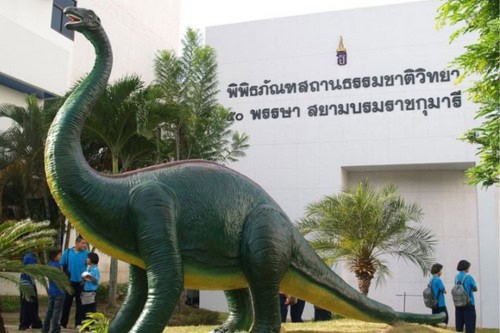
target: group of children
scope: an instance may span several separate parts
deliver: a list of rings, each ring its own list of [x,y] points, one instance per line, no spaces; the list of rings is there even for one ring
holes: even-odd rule
[[[460,260],[457,266],[457,273],[454,284],[456,285],[461,284],[464,288],[469,300],[468,304],[464,306],[455,306],[455,322],[456,332],[462,332],[465,326],[465,333],[474,333],[476,326],[476,315],[474,293],[478,290],[477,285],[472,275],[468,274],[471,264],[466,260]],[[437,302],[436,306],[432,308],[432,313],[437,314],[443,312],[447,315],[445,322],[448,325],[448,312],[446,306],[444,294],[448,293],[447,292],[441,278],[443,265],[437,263],[432,266],[431,271],[432,277],[430,283],[434,296]]]
[[[98,268],[99,256],[95,253],[85,251],[79,254],[86,254],[84,270],[79,276],[79,281],[75,284],[74,272],[68,272],[68,276],[74,289],[74,294],[69,294],[58,288],[54,282],[49,280],[48,299],[48,303],[47,310],[43,324],[38,316],[38,301],[35,290],[35,296],[27,297],[22,294],[21,299],[20,325],[18,330],[25,330],[29,328],[42,328],[42,333],[57,333],[61,332],[61,326],[65,327],[68,320],[66,317],[66,322],[61,324],[63,312],[67,312],[68,317],[73,297],[77,299],[77,312],[76,317],[78,317],[80,312],[84,315],[96,312],[96,293],[100,278],[100,273]],[[64,263],[68,264],[69,251],[63,256],[61,250],[53,250],[49,252],[49,260],[48,265],[57,269],[66,271],[64,268]],[[35,264],[37,259],[31,254],[26,254],[23,262],[26,264]],[[28,276],[21,275],[21,283],[31,283],[36,289],[35,285]],[[83,239],[80,236],[76,244]],[[69,308],[67,309],[68,298],[70,298],[69,303]]]

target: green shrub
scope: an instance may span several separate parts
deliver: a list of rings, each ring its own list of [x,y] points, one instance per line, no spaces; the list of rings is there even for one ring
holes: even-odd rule
[[[83,321],[79,332],[86,332],[90,331],[92,333],[107,333],[110,325],[110,321],[103,313],[97,312],[95,313],[88,313],[87,316],[88,318]]]
[[[0,307],[2,310],[2,312],[18,312],[20,309],[20,296],[10,295],[3,295],[1,296],[0,297]],[[39,305],[42,306],[46,305],[49,299],[45,296],[38,296]]]
[[[184,305],[178,305],[174,311],[167,326],[187,326],[210,325],[218,325],[222,323],[220,317],[220,313],[204,309],[200,309],[191,307]]]
[[[15,312],[19,311],[20,305],[20,296],[10,296],[2,295],[4,296],[0,296],[0,306],[2,310],[2,312]]]
[[[105,283],[100,283],[96,294],[96,299],[98,303],[103,303],[107,302],[108,293],[109,289],[109,285],[106,281]],[[128,287],[128,283],[118,283],[117,286],[117,298],[119,299],[123,299],[127,292]]]

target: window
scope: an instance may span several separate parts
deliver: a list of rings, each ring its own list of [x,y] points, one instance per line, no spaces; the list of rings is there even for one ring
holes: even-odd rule
[[[68,19],[63,13],[64,8],[71,6],[76,6],[76,0],[53,0],[52,17],[51,24],[51,28],[57,31],[68,38],[72,40],[74,39],[74,31],[66,29],[64,26],[68,21]]]

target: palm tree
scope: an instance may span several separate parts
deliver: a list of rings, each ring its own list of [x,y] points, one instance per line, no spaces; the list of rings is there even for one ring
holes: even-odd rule
[[[137,75],[127,75],[117,80],[112,84],[108,84],[102,95],[93,107],[92,112],[86,120],[82,134],[82,149],[87,160],[93,167],[100,171],[115,174],[129,170],[137,166],[143,166],[152,164],[155,149],[155,145],[141,133],[138,121],[145,107],[147,93],[141,80]],[[117,260],[111,256],[108,302],[111,306],[116,306]],[[54,102],[55,107],[60,106],[71,93],[81,82],[83,78],[74,84],[73,88],[63,97]]]
[[[309,235],[311,245],[325,261],[330,265],[339,260],[346,262],[349,268],[357,277],[359,290],[367,296],[373,278],[375,277],[377,284],[385,282],[386,277],[391,277],[391,272],[383,256],[390,255],[400,258],[420,266],[424,275],[428,273],[433,260],[434,247],[437,241],[430,230],[418,224],[423,216],[422,209],[415,203],[408,203],[399,195],[397,185],[388,185],[377,191],[365,180],[359,183],[355,189],[342,191],[339,195],[328,196],[319,201],[308,205],[305,217],[299,221],[299,228],[305,235]]]
[[[144,84],[137,75],[128,75],[109,85],[94,107],[92,113],[86,121],[82,136],[102,144],[100,150],[109,150],[111,157],[111,173],[116,174],[127,170],[137,163],[151,164],[155,147],[153,143],[141,135],[138,130],[138,114],[141,108],[141,101],[143,101],[143,92]],[[112,257],[110,264],[110,272],[108,302],[111,306],[116,306],[117,280],[118,261]]]
[[[218,90],[216,53],[214,49],[206,45],[201,45],[201,34],[189,28],[182,42],[183,46],[182,54],[179,58],[171,51],[160,51],[155,60],[155,74],[156,78],[153,87],[157,93],[157,100],[163,107],[156,110],[156,114],[160,114],[161,121],[154,123],[164,135],[160,138],[166,147],[164,159],[171,160],[181,160],[199,158],[222,162],[229,161],[236,161],[240,158],[245,156],[244,150],[248,149],[248,135],[229,130],[232,123],[228,121],[229,110],[218,103],[216,97]]]
[[[55,115],[55,110],[42,108],[35,96],[26,96],[26,106],[22,107],[11,104],[0,104],[0,117],[7,117],[13,121],[13,125],[8,129],[0,134],[0,199],[4,188],[10,180],[17,178],[20,186],[18,188],[21,198],[20,204],[23,209],[25,217],[32,217],[27,201],[29,197],[44,197],[44,211],[41,217],[50,218],[49,193],[45,178],[43,153],[46,135],[51,122]],[[0,212],[2,202],[0,200]]]
[[[11,273],[26,273],[47,288],[47,283],[45,278],[48,278],[61,288],[71,292],[71,287],[67,278],[63,272],[47,265],[29,265],[23,266],[19,259],[24,254],[28,252],[37,252],[52,247],[54,243],[54,236],[58,233],[53,229],[49,229],[50,221],[35,223],[28,219],[19,221],[7,221],[0,224],[0,279],[12,282],[19,285],[18,278],[11,275]],[[20,285],[21,290],[27,295],[33,292],[27,285]],[[3,321],[0,307],[0,333],[5,332]]]
[[[123,170],[123,165],[120,169],[120,164],[126,160],[129,164],[133,162],[128,154],[137,155],[139,151],[126,145],[140,146],[141,148],[139,156],[146,154],[152,155],[154,148],[153,144],[142,137],[138,132],[138,126],[137,115],[140,108],[138,96],[140,96],[143,87],[143,83],[137,75],[130,75],[121,78],[112,84],[108,85],[106,90],[94,107],[92,113],[86,121],[83,134],[102,143],[103,149],[109,149],[111,155],[112,167],[112,173],[116,174]]]

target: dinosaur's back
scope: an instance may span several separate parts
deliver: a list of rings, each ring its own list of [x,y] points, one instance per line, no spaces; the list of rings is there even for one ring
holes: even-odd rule
[[[177,230],[179,239],[179,244],[184,261],[203,267],[215,267],[220,271],[226,268],[231,271],[238,267],[241,254],[241,237],[244,224],[248,215],[256,206],[264,204],[272,205],[280,209],[274,200],[257,184],[248,178],[233,170],[215,163],[206,161],[186,161],[166,165],[158,168],[152,168],[145,173],[148,179],[155,179],[169,188],[173,193],[178,203],[179,210]],[[131,178],[133,182],[144,181],[143,176],[139,173]]]

